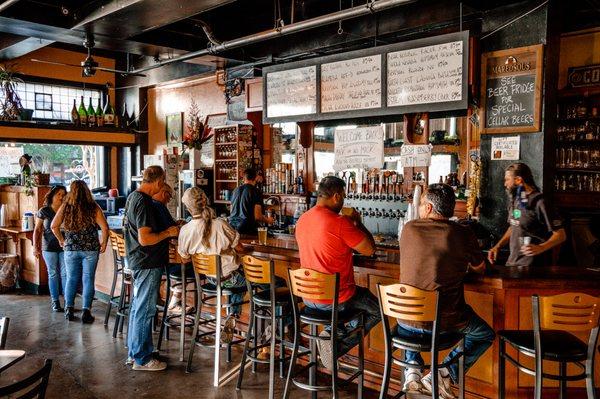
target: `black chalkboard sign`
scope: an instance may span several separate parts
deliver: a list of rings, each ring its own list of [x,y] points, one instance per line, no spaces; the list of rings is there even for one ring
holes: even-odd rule
[[[482,83],[483,133],[506,133],[537,132],[540,128],[541,63],[542,47],[540,45],[487,53],[483,55]]]

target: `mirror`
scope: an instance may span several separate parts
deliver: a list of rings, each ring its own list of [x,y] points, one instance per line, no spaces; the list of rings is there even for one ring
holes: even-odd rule
[[[271,167],[275,167],[276,164],[283,163],[292,164],[292,170],[297,171],[297,161],[296,157],[297,145],[297,140],[299,132],[298,125],[294,122],[290,122],[284,123],[273,124],[271,129],[272,135],[272,146]]]

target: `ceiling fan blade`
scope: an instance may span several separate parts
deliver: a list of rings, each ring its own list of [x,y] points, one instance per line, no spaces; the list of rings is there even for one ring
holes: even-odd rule
[[[35,59],[31,59],[32,62],[42,63],[54,65],[63,66],[76,67],[81,68],[81,65],[70,64],[57,62],[45,60]]]
[[[146,74],[128,72],[126,71],[113,69],[102,67],[96,67],[95,69],[107,72],[111,72],[119,74],[130,75],[135,76],[146,77]]]

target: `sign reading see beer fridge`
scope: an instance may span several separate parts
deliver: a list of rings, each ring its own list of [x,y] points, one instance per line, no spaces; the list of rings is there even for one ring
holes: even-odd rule
[[[482,58],[482,109],[484,113],[483,133],[513,133],[536,132],[540,131],[542,70],[543,64],[543,45],[531,46],[485,53]]]

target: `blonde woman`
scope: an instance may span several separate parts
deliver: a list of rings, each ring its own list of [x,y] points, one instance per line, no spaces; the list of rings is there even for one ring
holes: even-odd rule
[[[95,320],[90,311],[95,291],[95,275],[99,254],[105,251],[108,238],[108,225],[101,209],[94,200],[89,189],[84,181],[77,180],[71,183],[70,190],[65,202],[59,209],[52,222],[51,228],[64,252],[64,258],[67,271],[67,282],[65,288],[65,318],[70,321],[74,320],[74,300],[79,280],[83,283],[83,309],[81,319],[82,323],[91,323]],[[98,225],[102,231],[101,238],[98,237]]]

